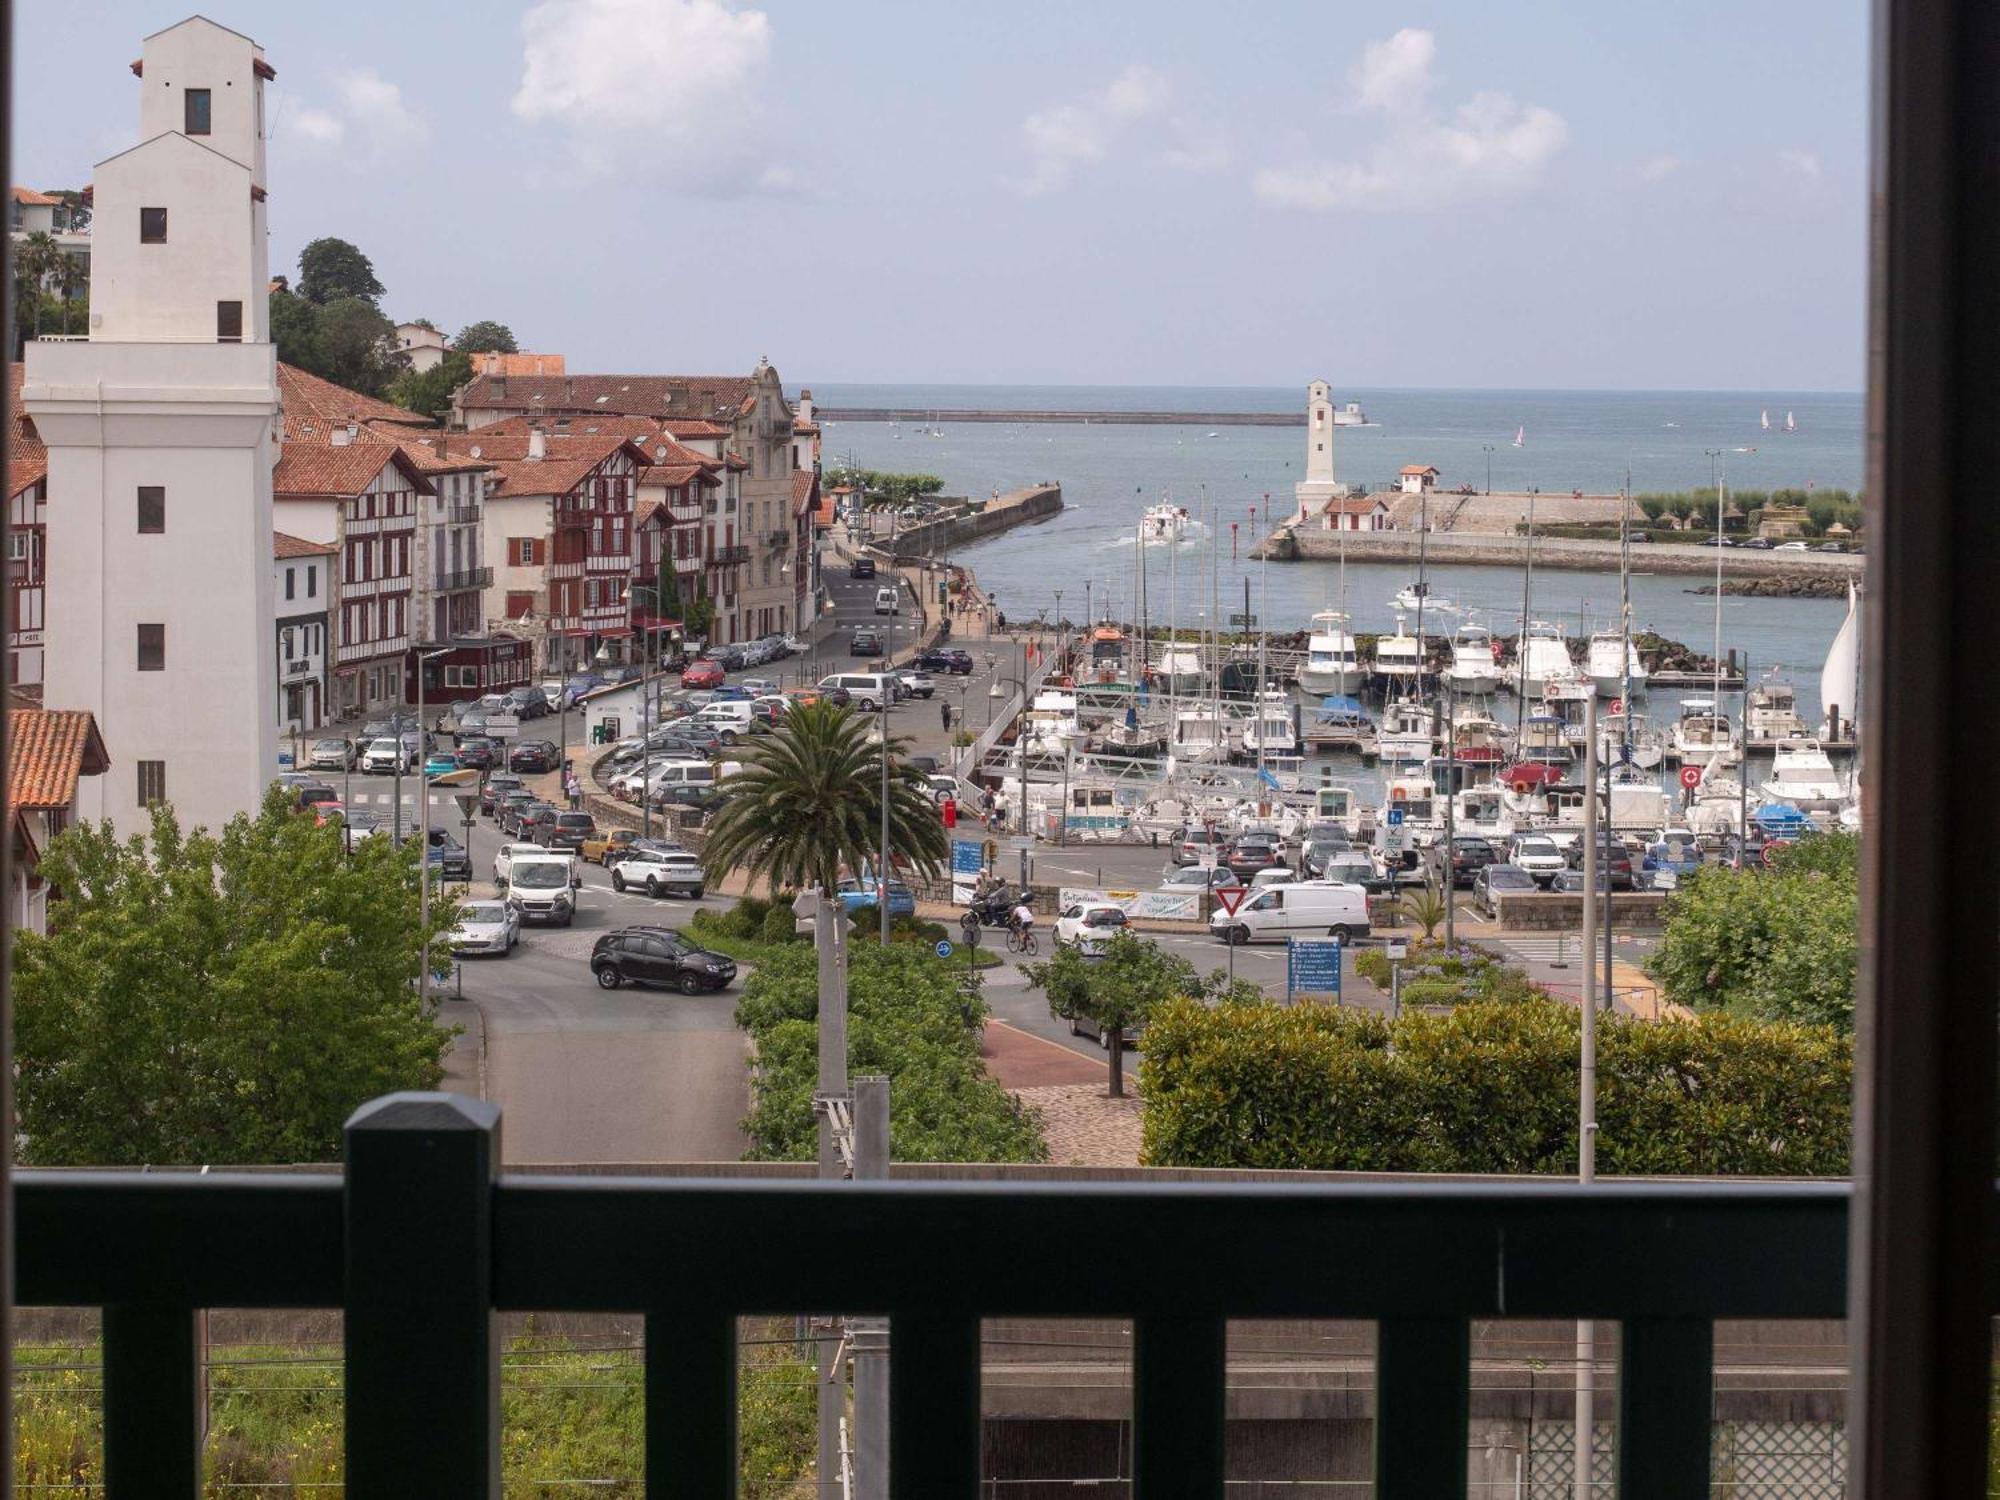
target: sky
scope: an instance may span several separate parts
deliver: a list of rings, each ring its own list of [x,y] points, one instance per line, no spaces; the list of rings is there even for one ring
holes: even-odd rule
[[[978,6],[910,0],[480,0],[345,0],[335,7],[211,0],[208,16],[257,38],[278,75],[269,100],[271,269],[285,272],[315,236],[352,239],[374,260],[391,317],[506,322],[525,348],[564,353],[573,372],[745,372],[767,355],[791,386],[821,381],[1285,386],[1322,376],[1339,387],[1859,390],[1863,363],[1868,29],[1861,0],[1678,0],[1670,6],[1435,0],[1428,4],[1025,0]],[[85,28],[74,0],[16,0],[13,179],[34,188],[73,186],[136,137],[139,40],[189,13],[178,4],[91,0]]]

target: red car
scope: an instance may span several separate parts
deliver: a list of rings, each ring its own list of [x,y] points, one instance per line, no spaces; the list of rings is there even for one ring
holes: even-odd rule
[[[681,673],[681,684],[683,688],[696,690],[720,688],[724,683],[725,673],[721,664],[711,659],[703,658],[690,663]]]

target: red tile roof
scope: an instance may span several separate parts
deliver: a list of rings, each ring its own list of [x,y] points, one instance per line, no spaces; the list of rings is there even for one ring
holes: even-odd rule
[[[670,488],[676,488],[686,484],[691,480],[699,479],[704,486],[711,488],[719,487],[722,481],[711,472],[709,467],[699,463],[670,463],[648,465],[641,468],[638,475],[638,483],[642,485],[663,485]]]
[[[1433,466],[1413,465],[1404,465],[1399,472],[1402,476],[1438,475],[1439,471]]]
[[[1353,495],[1345,497],[1335,497],[1329,500],[1323,508],[1323,514],[1368,514],[1380,505],[1386,507],[1387,502],[1379,497],[1370,495]]]
[[[19,186],[15,186],[11,189],[13,202],[24,205],[43,206],[59,205],[62,201],[58,198]]]
[[[588,375],[531,377],[476,375],[463,392],[458,403],[465,410],[596,413],[662,418],[697,418],[729,425],[750,406],[756,387],[752,377],[712,376]]]
[[[526,458],[526,434],[518,440],[518,452],[497,458],[486,453],[499,482],[493,493],[502,497],[566,493],[622,448],[637,465],[643,465],[646,455],[629,440],[616,436],[550,438],[545,459]],[[504,435],[500,442],[511,445],[514,439]]]
[[[333,555],[336,550],[332,545],[319,543],[296,537],[286,533],[273,531],[274,557],[279,560],[312,556]]]
[[[698,419],[670,419],[664,419],[661,424],[671,435],[680,440],[726,438],[733,432],[730,427],[715,422]]]
[[[435,425],[422,415],[351,390],[287,364],[277,364],[279,390],[285,412],[288,441],[294,434],[324,439],[334,426],[371,421],[379,421],[417,429],[431,429]]]
[[[526,414],[521,414],[483,425],[466,434],[473,442],[489,435],[521,435],[540,425],[552,436],[577,435],[613,435],[636,438],[654,438],[662,433],[662,425],[656,418],[613,414],[587,414],[565,419],[559,415],[548,418]]]
[[[273,493],[279,496],[358,496],[370,490],[386,466],[395,465],[411,479],[420,493],[435,494],[435,487],[398,445],[364,436],[346,445],[287,440],[273,476]]]
[[[5,402],[5,417],[10,433],[8,499],[45,480],[47,473],[47,454],[32,420],[22,408],[20,394],[25,367],[19,362],[10,362]]]
[[[792,513],[795,518],[804,515],[817,508],[818,474],[814,469],[794,470],[792,493],[793,502]]]
[[[102,774],[109,766],[109,756],[91,712],[78,710],[15,709],[9,712],[7,802],[14,811],[66,809],[74,804],[79,776]]]
[[[428,474],[483,471],[492,467],[487,461],[471,456],[467,435],[461,433],[425,435],[408,434],[390,425],[369,423],[369,431],[396,443],[402,451],[419,469]]]

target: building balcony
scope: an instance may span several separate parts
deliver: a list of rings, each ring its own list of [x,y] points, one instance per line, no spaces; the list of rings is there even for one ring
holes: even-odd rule
[[[285,664],[283,675],[287,678],[305,677],[311,674],[315,668],[315,663],[309,658],[300,658]]]
[[[775,530],[767,534],[765,539],[766,545],[774,549],[780,549],[790,547],[796,540],[795,534],[789,530]]]
[[[478,501],[462,501],[446,505],[444,518],[447,524],[476,524],[482,520],[482,507]]]
[[[547,563],[547,576],[552,579],[578,578],[584,575],[585,563],[583,559]]]
[[[1131,1319],[1132,1477],[1135,1495],[1224,1495],[1228,1319],[1374,1319],[1374,1494],[1385,1496],[1467,1495],[1471,1324],[1478,1319],[1594,1319],[1619,1322],[1616,1464],[1623,1496],[1709,1494],[1717,1319],[1839,1319],[1846,1312],[1847,1183],[1234,1182],[994,1182],[536,1177],[501,1173],[497,1108],[459,1096],[394,1095],[360,1109],[346,1127],[345,1170],[298,1175],[21,1171],[16,1187],[19,1303],[104,1309],[104,1414],[108,1493],[199,1493],[200,1435],[185,1413],[199,1402],[198,1312],[205,1308],[341,1308],[346,1355],[345,1466],[352,1493],[484,1495],[499,1447],[495,1312],[588,1312],[640,1308],[669,1357],[646,1362],[646,1430],[661,1440],[644,1454],[650,1495],[735,1494],[737,1317],[777,1309],[848,1310],[888,1317],[891,1486],[899,1500],[974,1500],[981,1487],[981,1319]]]
[[[752,549],[746,544],[735,544],[716,548],[710,559],[712,565],[718,567],[730,567],[749,561]]]
[[[433,586],[434,592],[444,593],[470,589],[483,589],[490,586],[493,580],[493,571],[490,565],[456,570],[438,576]]]

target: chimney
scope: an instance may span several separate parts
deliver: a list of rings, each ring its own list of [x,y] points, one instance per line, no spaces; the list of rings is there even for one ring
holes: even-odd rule
[[[813,420],[814,403],[811,389],[802,389],[796,403],[796,415],[798,422],[809,423]]]
[[[357,434],[357,428],[355,424],[350,423],[343,425],[335,425],[330,432],[330,441],[332,446],[343,447],[351,445]]]
[[[546,458],[546,435],[541,428],[537,427],[530,430],[527,451],[527,459],[538,461]]]
[[[438,456],[442,458],[447,456],[448,439],[444,433],[440,432],[436,441],[436,448]]]

